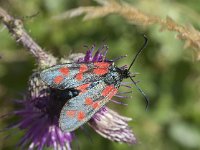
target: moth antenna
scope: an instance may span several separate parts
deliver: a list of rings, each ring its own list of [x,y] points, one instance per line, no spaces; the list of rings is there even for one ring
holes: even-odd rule
[[[128,72],[133,65],[135,61],[139,55],[146,46],[148,42],[148,40],[146,36],[144,35],[143,34],[144,39],[144,43],[135,56],[128,69]]]
[[[149,103],[149,99],[144,92],[137,84],[131,77],[130,78],[138,90],[140,92],[141,92],[145,99],[146,103],[146,111],[148,109]]]

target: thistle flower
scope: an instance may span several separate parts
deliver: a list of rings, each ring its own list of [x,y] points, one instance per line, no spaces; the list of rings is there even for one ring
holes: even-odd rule
[[[50,67],[59,63],[76,63],[77,61],[81,62],[100,61],[108,61],[105,59],[108,48],[104,46],[98,49],[98,51],[92,56],[95,46],[94,46],[86,52],[86,55],[82,54],[73,54],[68,57],[59,60],[52,55],[44,51],[28,34],[23,27],[22,21],[11,16],[4,10],[0,8],[0,21],[6,26],[8,30],[18,43],[25,47],[37,60],[38,70],[33,73],[30,78],[28,88],[29,89],[24,100],[18,102],[22,105],[20,109],[15,111],[11,114],[22,117],[19,121],[13,125],[8,127],[7,129],[14,128],[18,128],[22,130],[25,130],[25,134],[18,144],[22,147],[27,146],[29,150],[36,149],[40,150],[46,147],[52,147],[60,150],[71,149],[70,144],[73,139],[73,132],[67,133],[63,133],[58,126],[58,122],[59,114],[63,105],[67,102],[68,99],[64,99],[65,95],[63,97],[64,92],[70,98],[70,91],[61,92],[60,90],[51,88],[46,86],[42,81],[40,77],[40,71],[46,67]],[[88,122],[91,127],[98,133],[104,137],[113,141],[122,142],[132,144],[136,142],[136,140],[132,132],[129,128],[127,122],[132,119],[121,116],[115,112],[105,107],[103,107],[100,111],[95,114],[92,119]]]
[[[39,150],[41,150],[45,147],[52,147],[56,150],[57,149],[65,150],[66,149],[71,150],[70,144],[73,139],[73,132],[63,133],[59,127],[58,122],[60,112],[63,106],[70,98],[65,100],[63,94],[67,94],[70,95],[70,92],[67,90],[63,92],[57,89],[54,89],[46,86],[40,78],[40,71],[38,70],[31,75],[29,82],[29,89],[27,94],[25,100],[21,101],[22,106],[20,110],[14,111],[14,114],[22,118],[12,127],[17,127],[21,130],[26,130],[25,134],[21,140],[20,139],[19,145],[23,147],[28,145],[28,149],[31,150],[36,148]],[[136,143],[136,140],[132,132],[129,128],[127,122],[131,120],[131,118],[124,117],[106,107],[103,107],[98,111],[88,123],[95,131],[104,137],[112,141],[122,142],[132,144]],[[104,60],[107,61],[109,60],[105,59],[108,49],[106,45],[98,49],[93,56],[93,51],[95,50],[95,46],[91,46],[93,47],[87,51],[85,55],[81,54],[72,54],[67,58],[61,59],[59,63],[72,62],[96,62]]]

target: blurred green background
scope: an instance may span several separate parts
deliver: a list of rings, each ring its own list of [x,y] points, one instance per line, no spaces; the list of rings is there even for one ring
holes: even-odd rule
[[[109,51],[107,57],[111,59],[127,54],[128,57],[117,62],[118,66],[130,64],[131,60],[143,43],[143,39],[142,34],[146,34],[149,40],[149,44],[137,61],[131,72],[140,72],[136,79],[140,81],[139,86],[143,89],[150,99],[150,108],[145,112],[145,106],[144,99],[141,94],[133,87],[132,99],[124,99],[121,101],[128,103],[128,107],[119,105],[109,102],[109,106],[118,112],[134,119],[129,124],[133,129],[134,133],[138,140],[138,144],[132,146],[124,144],[115,143],[105,139],[90,129],[93,142],[91,143],[81,130],[78,133],[78,138],[81,150],[91,149],[100,150],[104,149],[109,150],[178,150],[196,150],[200,149],[200,79],[200,71],[199,62],[194,61],[195,55],[191,48],[183,49],[184,42],[176,39],[175,34],[167,31],[159,32],[160,27],[155,25],[144,27],[130,24],[120,16],[116,15],[111,15],[101,18],[88,21],[82,21],[82,17],[59,21],[53,20],[52,17],[70,9],[81,6],[96,5],[98,4],[91,0],[31,0],[27,1],[21,0],[0,0],[0,6],[7,10],[11,14],[17,18],[21,19],[25,18],[24,23],[28,32],[38,44],[56,56],[61,57],[65,56],[73,52],[85,52],[84,44],[89,46],[95,43],[99,46],[105,40],[109,47]],[[10,112],[18,108],[13,101],[17,99],[22,99],[23,95],[26,91],[28,78],[35,66],[35,60],[22,46],[16,43],[1,23],[0,28],[0,67],[0,115]],[[192,25],[200,30],[200,1],[196,0],[191,1],[183,0],[157,0],[153,1],[145,0],[127,0],[130,4],[151,15],[158,15],[163,18],[169,16],[179,23],[187,25]],[[13,130],[0,133],[0,149],[5,150],[10,150],[15,149],[15,145],[23,133]],[[11,119],[1,119],[0,124],[0,130],[17,119],[9,118]],[[8,133],[14,134],[10,138],[3,140]],[[40,13],[31,19],[26,17],[34,14],[38,12]],[[127,89],[121,88],[121,92]]]

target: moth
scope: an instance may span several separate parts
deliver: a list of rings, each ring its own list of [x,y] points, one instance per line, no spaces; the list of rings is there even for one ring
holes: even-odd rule
[[[143,94],[148,106],[148,99],[142,90],[138,87],[136,83],[131,76],[130,69],[133,65],[137,57],[146,46],[148,41],[146,37],[144,36],[145,41],[143,45],[138,52],[134,58],[128,69],[116,67],[113,61],[90,62],[84,63],[69,63],[57,65],[51,67],[40,72],[40,76],[43,81],[49,86],[53,88],[58,89],[64,92],[68,89],[73,89],[79,92],[75,97],[68,100],[64,105],[61,111],[59,119],[59,126],[63,132],[69,132],[73,131],[91,119],[91,117],[103,107],[107,103],[108,103],[117,92],[123,79],[130,78],[139,91]]]

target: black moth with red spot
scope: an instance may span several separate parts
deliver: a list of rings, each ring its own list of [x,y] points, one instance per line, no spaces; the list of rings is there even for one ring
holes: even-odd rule
[[[58,65],[49,68],[44,70],[40,73],[41,79],[48,85],[53,88],[58,89],[64,92],[67,89],[74,89],[80,92],[77,95],[66,102],[61,111],[59,121],[59,125],[63,132],[69,132],[73,131],[82,125],[86,122],[91,119],[92,116],[112,98],[117,92],[123,79],[126,78],[130,78],[137,88],[144,96],[146,100],[148,106],[148,100],[143,91],[138,87],[136,83],[132,78],[129,71],[135,61],[137,57],[147,44],[147,39],[144,35],[145,43],[136,55],[128,69],[119,68],[114,65],[114,62],[108,61],[97,62],[81,63],[70,63]]]

